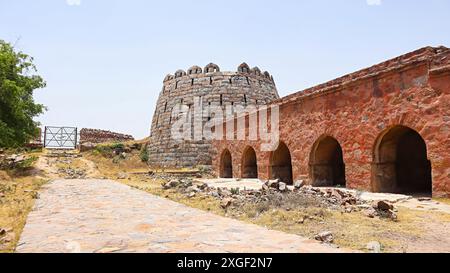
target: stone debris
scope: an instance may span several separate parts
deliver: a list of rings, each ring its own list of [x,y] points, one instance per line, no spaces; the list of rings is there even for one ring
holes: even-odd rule
[[[180,182],[177,180],[171,180],[168,182],[162,184],[164,185],[162,185],[165,190],[175,188],[179,186]]]
[[[290,187],[285,183],[278,180],[270,180],[265,182],[262,186],[261,190],[257,190],[218,188],[209,187],[208,184],[202,183],[194,184],[192,178],[171,178],[161,185],[164,190],[175,189],[189,197],[204,194],[221,200],[220,206],[224,209],[228,209],[230,207],[241,208],[250,203],[266,208],[275,207],[284,209],[289,211],[299,207],[320,207],[330,209],[339,210],[344,213],[348,213],[361,212],[369,218],[386,218],[397,222],[397,215],[396,210],[392,203],[385,201],[377,201],[372,203],[359,198],[357,193],[336,188],[318,188],[310,186],[306,186],[301,182],[297,183],[297,187]],[[299,222],[303,223],[305,220]]]
[[[233,199],[231,198],[226,198],[222,200],[221,203],[221,207],[224,209],[226,209],[231,206],[231,205],[233,201]]]
[[[203,140],[188,142],[179,142],[172,137],[171,130],[173,123],[169,109],[173,109],[178,104],[188,106],[194,103],[197,97],[201,97],[202,105],[218,106],[232,104],[236,107],[259,106],[265,105],[279,98],[276,86],[270,74],[249,68],[248,65],[233,72],[221,72],[219,67],[214,64],[209,64],[203,69],[197,66],[189,68],[187,71],[179,70],[173,75],[168,75],[163,82],[163,90],[160,94],[153,119],[148,148],[149,160],[149,165],[154,166],[170,168],[189,167],[201,165],[211,165],[212,159],[211,149],[213,144],[209,141]]]
[[[285,192],[289,189],[287,189],[287,184],[282,182],[279,182],[278,187],[279,191],[281,192]]]
[[[14,239],[16,235],[12,230],[11,228],[0,228],[0,244],[8,243],[14,240]]]
[[[87,175],[85,170],[81,169],[76,169],[69,167],[65,168],[60,168],[58,169],[58,173],[62,175],[66,179],[82,179],[86,178]]]
[[[334,242],[334,237],[332,233],[328,231],[324,232],[323,232],[315,236],[315,240],[320,241],[324,243],[331,244]]]
[[[394,206],[390,203],[386,201],[375,201],[373,205],[374,208],[382,211],[386,211],[393,210],[394,208]]]

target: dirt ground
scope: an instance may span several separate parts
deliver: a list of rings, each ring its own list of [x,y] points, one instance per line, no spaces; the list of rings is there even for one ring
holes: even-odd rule
[[[108,157],[93,151],[81,154],[75,153],[58,155],[46,153],[40,155],[32,170],[26,175],[19,178],[13,178],[8,174],[0,172],[1,188],[16,185],[16,190],[7,192],[0,200],[0,228],[8,229],[9,240],[0,244],[0,251],[7,252],[13,251],[22,230],[27,215],[38,197],[37,193],[41,186],[51,179],[63,178],[67,179],[88,178],[115,180],[134,188],[196,208],[242,221],[255,224],[275,230],[303,236],[313,239],[319,233],[329,231],[334,235],[334,246],[368,252],[367,244],[378,241],[382,247],[381,251],[391,253],[441,252],[450,253],[450,213],[434,208],[448,204],[448,199],[433,200],[431,205],[409,199],[405,204],[396,204],[398,220],[394,221],[377,217],[369,218],[361,211],[349,213],[325,207],[316,207],[312,205],[293,205],[286,201],[279,207],[270,205],[264,206],[247,202],[224,209],[219,198],[206,194],[189,195],[178,189],[163,189],[162,184],[174,178],[182,179],[187,170],[151,170],[140,160],[138,150],[121,157]],[[198,176],[196,169],[192,172]],[[17,207],[16,201],[22,205]]]

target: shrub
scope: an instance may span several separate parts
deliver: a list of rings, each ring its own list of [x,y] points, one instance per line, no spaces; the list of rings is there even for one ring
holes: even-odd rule
[[[141,149],[140,154],[140,158],[142,162],[148,162],[149,158],[149,156],[148,151],[146,146],[143,146]]]

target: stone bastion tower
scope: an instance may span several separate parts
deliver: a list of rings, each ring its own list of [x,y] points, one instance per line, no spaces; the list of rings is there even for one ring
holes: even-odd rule
[[[193,107],[194,103],[201,104],[204,113],[208,111],[208,107],[221,107],[223,111],[230,106],[241,106],[246,107],[250,105],[265,105],[280,98],[272,76],[267,72],[263,72],[257,67],[251,68],[245,63],[241,64],[235,72],[221,72],[219,66],[210,63],[203,69],[195,65],[186,71],[180,69],[173,75],[167,75],[164,80],[163,88],[158,100],[152,122],[150,139],[148,145],[149,165],[159,167],[192,167],[212,164],[211,141],[204,139],[200,140],[196,139],[186,140],[175,139],[172,135],[172,127],[179,117],[174,116],[174,108],[187,107]],[[203,124],[207,123],[212,117],[207,113],[202,116]],[[186,116],[192,115],[190,110]]]

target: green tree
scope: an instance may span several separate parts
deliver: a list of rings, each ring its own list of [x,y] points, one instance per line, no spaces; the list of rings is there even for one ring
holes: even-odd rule
[[[26,143],[37,135],[39,124],[32,119],[47,110],[43,105],[34,103],[33,92],[37,89],[45,87],[46,83],[40,76],[33,74],[38,71],[33,63],[33,58],[19,51],[17,51],[9,44],[0,39],[0,147],[17,147]]]

